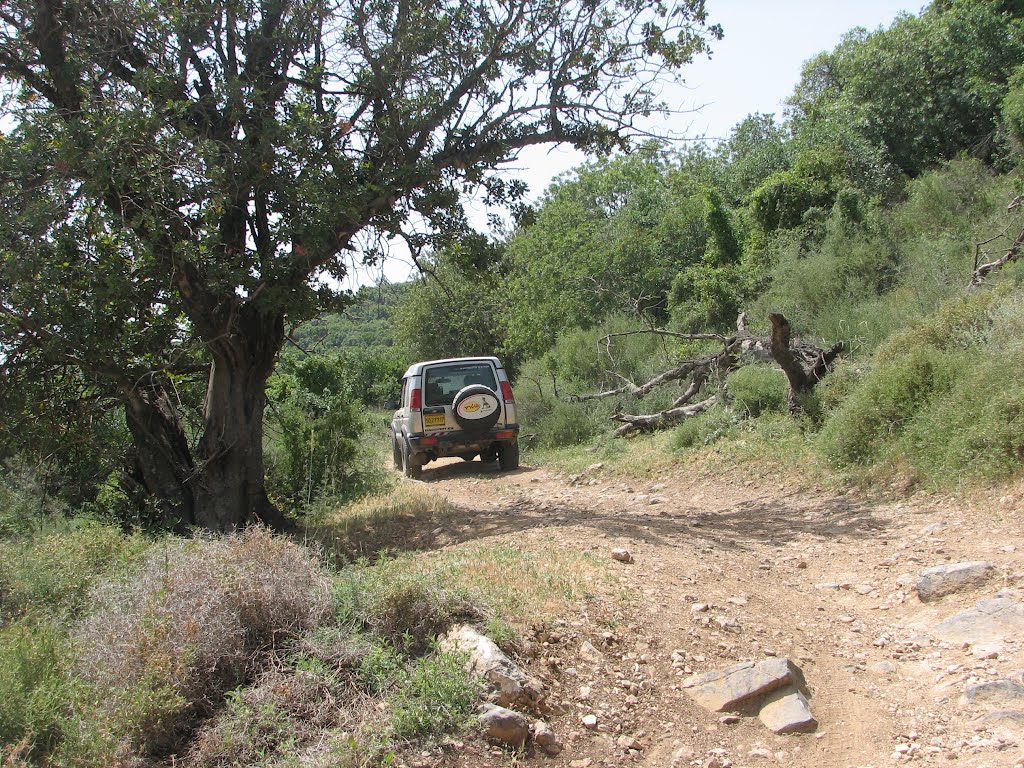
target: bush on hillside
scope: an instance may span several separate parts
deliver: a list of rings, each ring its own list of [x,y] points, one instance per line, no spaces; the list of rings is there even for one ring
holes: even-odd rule
[[[256,656],[291,640],[297,633],[315,626],[329,609],[327,581],[316,558],[306,550],[256,527],[221,539],[169,542],[150,551],[138,575],[97,587],[92,596],[96,611],[77,625],[73,639],[80,650],[76,672],[97,689],[97,706],[108,713],[122,745],[145,754],[171,748],[192,725],[196,716],[207,712],[227,691],[244,682]]]
[[[879,348],[866,374],[846,388],[850,393],[833,412],[817,440],[828,459],[839,465],[899,465],[916,479],[933,486],[948,486],[977,479],[1000,479],[1018,470],[1024,457],[1024,345],[1020,335],[1024,328],[1024,300],[1006,288],[946,302],[934,316],[899,334]]]
[[[867,464],[884,457],[886,449],[930,399],[940,394],[948,394],[966,362],[961,355],[945,353],[925,346],[904,357],[874,366],[850,397],[826,423],[819,437],[819,444],[828,458],[839,464]]]

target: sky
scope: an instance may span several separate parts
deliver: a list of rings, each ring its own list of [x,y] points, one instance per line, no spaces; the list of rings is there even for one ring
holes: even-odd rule
[[[803,63],[822,51],[832,50],[846,32],[859,25],[870,30],[889,26],[900,12],[918,14],[925,3],[891,0],[707,0],[710,21],[724,26],[724,38],[713,45],[712,57],[702,57],[683,70],[684,85],[666,90],[664,97],[672,109],[686,114],[674,114],[669,122],[654,126],[655,132],[681,133],[690,140],[727,138],[732,127],[753,112],[775,113],[781,118],[785,103],[799,79]],[[536,201],[556,177],[584,161],[586,157],[575,151],[539,147],[523,152],[517,161],[509,166],[508,176],[525,180],[530,188],[529,199]],[[407,260],[396,254],[385,264],[385,273],[392,282],[407,279],[411,271]],[[481,227],[487,212],[471,206],[470,217]],[[367,275],[360,275],[359,283],[369,282]]]

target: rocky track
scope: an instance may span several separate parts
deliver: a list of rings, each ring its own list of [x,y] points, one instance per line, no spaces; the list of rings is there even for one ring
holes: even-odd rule
[[[577,768],[604,766],[803,766],[825,768],[913,765],[982,768],[1024,765],[1024,504],[1013,490],[968,504],[922,494],[897,502],[874,502],[856,494],[792,493],[780,487],[677,475],[642,481],[612,476],[597,464],[575,477],[529,466],[507,475],[476,463],[453,460],[427,466],[421,481],[453,502],[459,512],[432,534],[436,546],[458,546],[464,542],[560,545],[608,558],[624,598],[538,628],[525,649],[527,671],[545,682],[554,711],[546,719],[565,746],[561,754],[518,756],[467,741],[422,754],[422,765],[501,766],[523,762]],[[694,676],[775,657],[787,658],[802,672],[816,729],[776,735],[747,707],[738,713],[708,711],[686,688]],[[922,570],[971,562],[971,568],[940,568],[922,581]]]

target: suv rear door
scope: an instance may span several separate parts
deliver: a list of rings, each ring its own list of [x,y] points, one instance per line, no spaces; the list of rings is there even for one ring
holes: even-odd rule
[[[473,385],[482,385],[496,393],[499,407],[502,411],[498,418],[497,425],[505,426],[504,410],[501,405],[501,390],[497,373],[491,360],[460,360],[434,364],[425,366],[422,372],[423,404],[423,428],[425,432],[455,431],[460,429],[453,413],[453,402],[456,394],[466,387]]]

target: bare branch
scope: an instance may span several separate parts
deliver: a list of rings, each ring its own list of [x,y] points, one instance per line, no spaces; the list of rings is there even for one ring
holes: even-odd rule
[[[1024,246],[1024,229],[1022,229],[1013,242],[1005,254],[1000,258],[994,261],[978,265],[978,257],[977,252],[975,258],[975,266],[969,286],[969,289],[976,288],[991,274],[1001,269],[1009,263],[1015,260],[1019,255],[1021,247]]]
[[[614,414],[609,418],[618,422],[623,422],[623,426],[616,429],[614,435],[620,437],[639,432],[649,432],[668,427],[706,411],[719,402],[719,397],[714,395],[698,403],[668,409],[655,414],[645,415],[630,415],[619,413]]]

